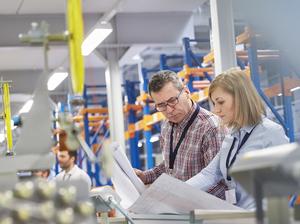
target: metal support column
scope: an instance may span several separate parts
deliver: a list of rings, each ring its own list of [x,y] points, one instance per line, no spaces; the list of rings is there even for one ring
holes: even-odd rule
[[[58,116],[57,116],[59,109],[58,107],[58,111],[54,111],[52,112],[54,120],[53,123],[53,130],[56,130],[57,126],[57,122],[56,120]],[[59,172],[59,165],[57,155],[55,155],[56,159],[55,162],[54,169],[56,176]],[[54,141],[57,142],[58,142],[57,135],[54,135],[53,138]]]
[[[198,67],[202,68],[203,56],[205,55],[199,54],[194,54],[191,48],[190,43],[191,42],[199,42],[208,41],[204,39],[194,39],[184,38],[182,39],[184,54],[184,58],[183,56],[184,61],[184,65],[190,67],[195,67],[193,64],[193,60]],[[199,91],[193,87],[193,81],[205,79],[203,77],[195,76],[197,77],[189,75],[188,89],[192,92]],[[212,78],[205,72],[204,74],[206,79],[210,81],[212,81]]]
[[[184,61],[184,65],[189,65],[187,66],[192,67],[192,61],[190,45],[189,38],[183,38],[183,42],[184,58],[183,56]],[[197,79],[194,77],[193,76],[189,76],[189,80],[187,84],[188,87],[191,92],[197,91],[193,88],[193,81]],[[198,77],[197,77],[198,80],[200,78]]]
[[[153,147],[151,141],[150,141],[152,133],[151,132],[151,128],[150,128],[145,125],[144,130],[145,143],[146,147],[147,155],[147,163],[146,161],[147,169],[153,168],[152,167],[154,166],[153,159]],[[146,94],[148,91],[148,86],[149,80],[147,76],[147,70],[143,68],[142,70],[143,80],[143,90]],[[144,120],[144,121],[147,120],[147,116],[151,116],[150,113],[150,108],[148,99],[143,108]]]
[[[237,67],[235,47],[234,26],[233,22],[232,1],[230,0],[210,0],[211,15],[212,27],[212,38],[214,55],[215,63],[215,74],[217,75],[226,70],[232,67]]]
[[[84,125],[85,139],[86,143],[90,148],[91,144],[90,141],[89,124],[88,117],[88,113],[85,113],[84,116]],[[94,175],[93,176],[91,169],[91,164],[88,158],[86,156],[86,162],[87,172],[89,176],[90,176],[92,180]],[[88,107],[87,102],[87,88],[85,87],[84,86],[83,97],[85,99],[84,104],[84,108],[86,108]],[[80,152],[80,157],[82,157],[81,154]],[[80,159],[79,161],[81,161]]]
[[[292,106],[292,96],[290,95],[286,96],[285,94],[284,99],[284,113],[285,121],[287,129],[287,136],[289,137],[290,141],[291,142],[295,142],[294,131],[293,117]]]
[[[122,98],[122,89],[121,82],[122,84],[122,79],[121,75],[119,71],[118,59],[117,50],[115,49],[109,49],[107,52],[108,61],[108,65],[105,72],[105,76],[107,89],[108,103],[109,116],[110,132],[110,136],[112,141],[119,143],[121,147],[125,150],[125,139],[124,132],[125,134],[124,123],[123,105]]]
[[[134,168],[140,168],[140,164],[138,146],[138,133],[136,132],[134,132],[130,134],[129,139],[130,149],[130,153],[131,163]],[[135,86],[135,82],[131,82],[127,80],[126,79],[125,87],[126,93],[128,97],[128,104],[132,104],[131,105],[135,104],[136,99]],[[132,109],[130,109],[129,112],[128,119],[130,128],[127,129],[129,130],[132,128],[135,128],[135,122],[137,121],[136,116],[136,112]]]
[[[181,55],[169,55],[161,54],[160,57],[160,70],[172,70],[170,71],[178,72],[182,70],[182,66],[178,67],[172,67],[168,66],[167,61],[170,59],[181,59],[184,57]]]
[[[287,66],[285,65],[288,63],[284,63],[284,59],[281,59],[280,68],[280,78],[282,95],[283,109],[284,114],[283,114],[286,127],[286,133],[290,140],[290,142],[294,142],[295,141],[294,130],[293,111],[292,110],[292,92],[288,89],[286,89],[285,78],[285,74],[288,70]]]
[[[254,36],[253,39],[252,37],[248,46],[247,53],[248,51],[248,57],[251,74],[251,78],[253,82],[253,83],[257,89],[261,89],[260,82],[260,78],[258,65],[257,50],[256,38]]]
[[[164,70],[168,69],[166,55],[165,54],[161,54],[160,57],[160,70]]]
[[[241,68],[239,69],[244,70],[245,68],[245,63],[241,60],[238,58],[237,59],[237,65]]]

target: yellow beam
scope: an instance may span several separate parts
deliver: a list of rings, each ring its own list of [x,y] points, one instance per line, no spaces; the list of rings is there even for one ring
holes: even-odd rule
[[[205,56],[204,55],[203,62],[203,63],[207,64],[211,64],[214,63],[214,52],[212,51],[209,53]]]
[[[12,151],[13,143],[12,137],[11,120],[11,114],[10,101],[9,88],[9,84],[7,83],[3,83],[2,87],[3,89],[3,100],[4,114],[4,118],[6,130],[6,134],[7,146],[8,151],[10,152]]]
[[[203,73],[209,73],[207,74],[211,75],[213,74],[213,70],[212,67],[202,68],[198,67],[200,68],[193,68],[192,66],[192,68],[187,65],[184,65],[184,66],[183,70],[177,73],[177,75],[181,78],[189,78],[190,75],[196,76],[205,77],[205,74]]]
[[[298,79],[289,78],[285,78],[284,81],[284,95],[287,96],[291,96],[292,94],[290,90],[292,89],[300,86],[300,80]],[[269,97],[273,97],[279,95],[277,94],[282,94],[282,89],[280,83],[279,83],[267,88],[266,87],[264,91],[267,96]]]
[[[163,112],[157,112],[151,115],[151,119],[148,120],[146,124],[148,126],[150,126],[161,121],[165,119],[165,116],[161,113]]]
[[[245,31],[245,32],[241,34],[236,37],[236,44],[244,44],[248,43],[251,37],[251,33],[249,31]]]
[[[258,60],[278,60],[280,59],[280,55],[257,55]],[[248,55],[242,55],[237,57],[240,59],[243,60],[248,60]]]
[[[157,112],[151,115],[145,115],[143,119],[139,121],[134,124],[130,124],[128,127],[128,129],[125,133],[125,138],[126,140],[131,137],[133,136],[133,135],[136,131],[147,130],[151,129],[151,127],[152,125],[165,119],[164,115],[160,112]]]
[[[195,92],[194,91],[191,95],[191,99],[196,102],[199,102],[207,99],[208,97],[208,89],[210,88],[207,88],[203,89],[203,91]]]
[[[150,97],[148,93],[142,92],[140,96],[137,97],[137,102],[146,102],[149,98],[150,100]]]
[[[81,50],[81,46],[83,41],[83,26],[82,11],[81,0],[67,0],[67,20],[68,30],[70,34],[69,45],[70,65],[71,69],[72,85],[74,93],[78,95],[82,95],[83,91],[84,83],[84,61]]]
[[[144,108],[140,105],[132,104],[126,104],[125,106],[124,104],[123,110],[124,108],[124,113],[126,113],[130,110],[139,111],[143,109]]]
[[[91,121],[99,121],[108,119],[108,116],[106,115],[100,115],[96,116],[88,116],[88,120]],[[83,120],[85,118],[81,115],[76,115],[78,116],[74,116],[73,119],[74,122],[79,122]]]
[[[100,126],[102,123],[100,122],[89,122],[89,127],[96,127],[96,128]],[[79,125],[80,128],[83,128],[84,126],[84,122],[80,122]]]
[[[255,34],[251,29],[252,28],[246,27],[245,26],[245,31],[236,37],[236,44],[245,44],[249,43],[250,39],[255,36],[256,37],[260,37],[260,35],[259,34]]]
[[[107,114],[108,112],[108,108],[104,108],[98,107],[100,108],[84,108],[80,110],[79,114],[82,115],[86,114],[87,113],[92,113],[97,114],[95,113],[103,114]]]

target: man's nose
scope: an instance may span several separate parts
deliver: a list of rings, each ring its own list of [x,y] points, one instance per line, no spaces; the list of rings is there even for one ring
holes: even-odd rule
[[[171,107],[168,103],[166,107],[166,112],[169,113],[171,113],[174,109],[174,107]]]

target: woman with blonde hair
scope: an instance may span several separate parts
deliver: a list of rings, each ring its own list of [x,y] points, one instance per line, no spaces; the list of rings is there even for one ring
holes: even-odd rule
[[[283,128],[278,124],[265,117],[265,107],[251,80],[243,70],[231,69],[219,75],[212,82],[209,89],[209,97],[214,106],[214,113],[218,115],[222,120],[223,125],[229,128],[230,132],[225,138],[222,144],[220,151],[205,169],[186,182],[191,185],[206,191],[224,178],[228,189],[225,193],[227,201],[240,207],[247,209],[255,208],[255,203],[253,198],[236,182],[228,175],[228,170],[238,158],[243,153],[250,151],[288,143],[288,139],[285,134]]]

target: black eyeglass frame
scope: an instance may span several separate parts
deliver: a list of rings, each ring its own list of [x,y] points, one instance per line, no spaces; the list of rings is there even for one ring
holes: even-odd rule
[[[184,88],[182,88],[179,93],[176,97],[172,97],[167,100],[167,101],[159,103],[160,104],[155,104],[155,107],[157,111],[162,112],[167,110],[167,106],[169,106],[173,108],[179,103],[179,98],[182,93]]]

